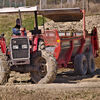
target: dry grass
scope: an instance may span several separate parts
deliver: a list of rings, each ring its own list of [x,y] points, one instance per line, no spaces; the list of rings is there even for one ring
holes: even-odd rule
[[[31,89],[28,90],[27,88],[30,88],[30,86],[25,89],[22,88],[20,89],[16,87],[11,86],[13,87],[0,88],[0,100],[99,100],[100,98],[100,89],[98,88],[66,88],[66,89],[65,91],[64,87],[61,89],[50,89],[40,88],[34,89],[33,87],[33,90]]]

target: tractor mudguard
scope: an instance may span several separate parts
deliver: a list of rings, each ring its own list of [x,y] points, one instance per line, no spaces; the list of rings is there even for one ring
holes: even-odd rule
[[[33,44],[34,42],[33,47],[33,52],[37,51],[38,43],[38,37],[37,35],[34,39]]]
[[[4,53],[5,55],[6,51],[6,44],[4,36],[1,36],[0,39],[0,44],[2,53]]]

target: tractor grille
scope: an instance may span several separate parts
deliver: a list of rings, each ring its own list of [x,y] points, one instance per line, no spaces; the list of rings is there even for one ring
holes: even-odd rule
[[[11,41],[11,47],[12,51],[11,49],[12,53],[12,57],[13,59],[24,58],[29,58],[29,43],[27,38],[13,38]]]

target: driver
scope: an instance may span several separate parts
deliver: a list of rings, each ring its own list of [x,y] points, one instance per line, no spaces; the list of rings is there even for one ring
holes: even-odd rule
[[[16,24],[14,28],[11,30],[13,31],[13,35],[20,35],[20,27],[21,27],[20,23],[20,19],[18,17],[16,20]]]

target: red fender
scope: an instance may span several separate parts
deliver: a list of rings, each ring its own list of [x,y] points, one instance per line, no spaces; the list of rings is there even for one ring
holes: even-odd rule
[[[34,36],[33,47],[33,52],[37,51],[38,45],[38,36],[36,36],[35,38]]]
[[[0,40],[0,44],[2,53],[4,53],[5,55],[6,51],[6,43],[4,38],[1,38]]]

